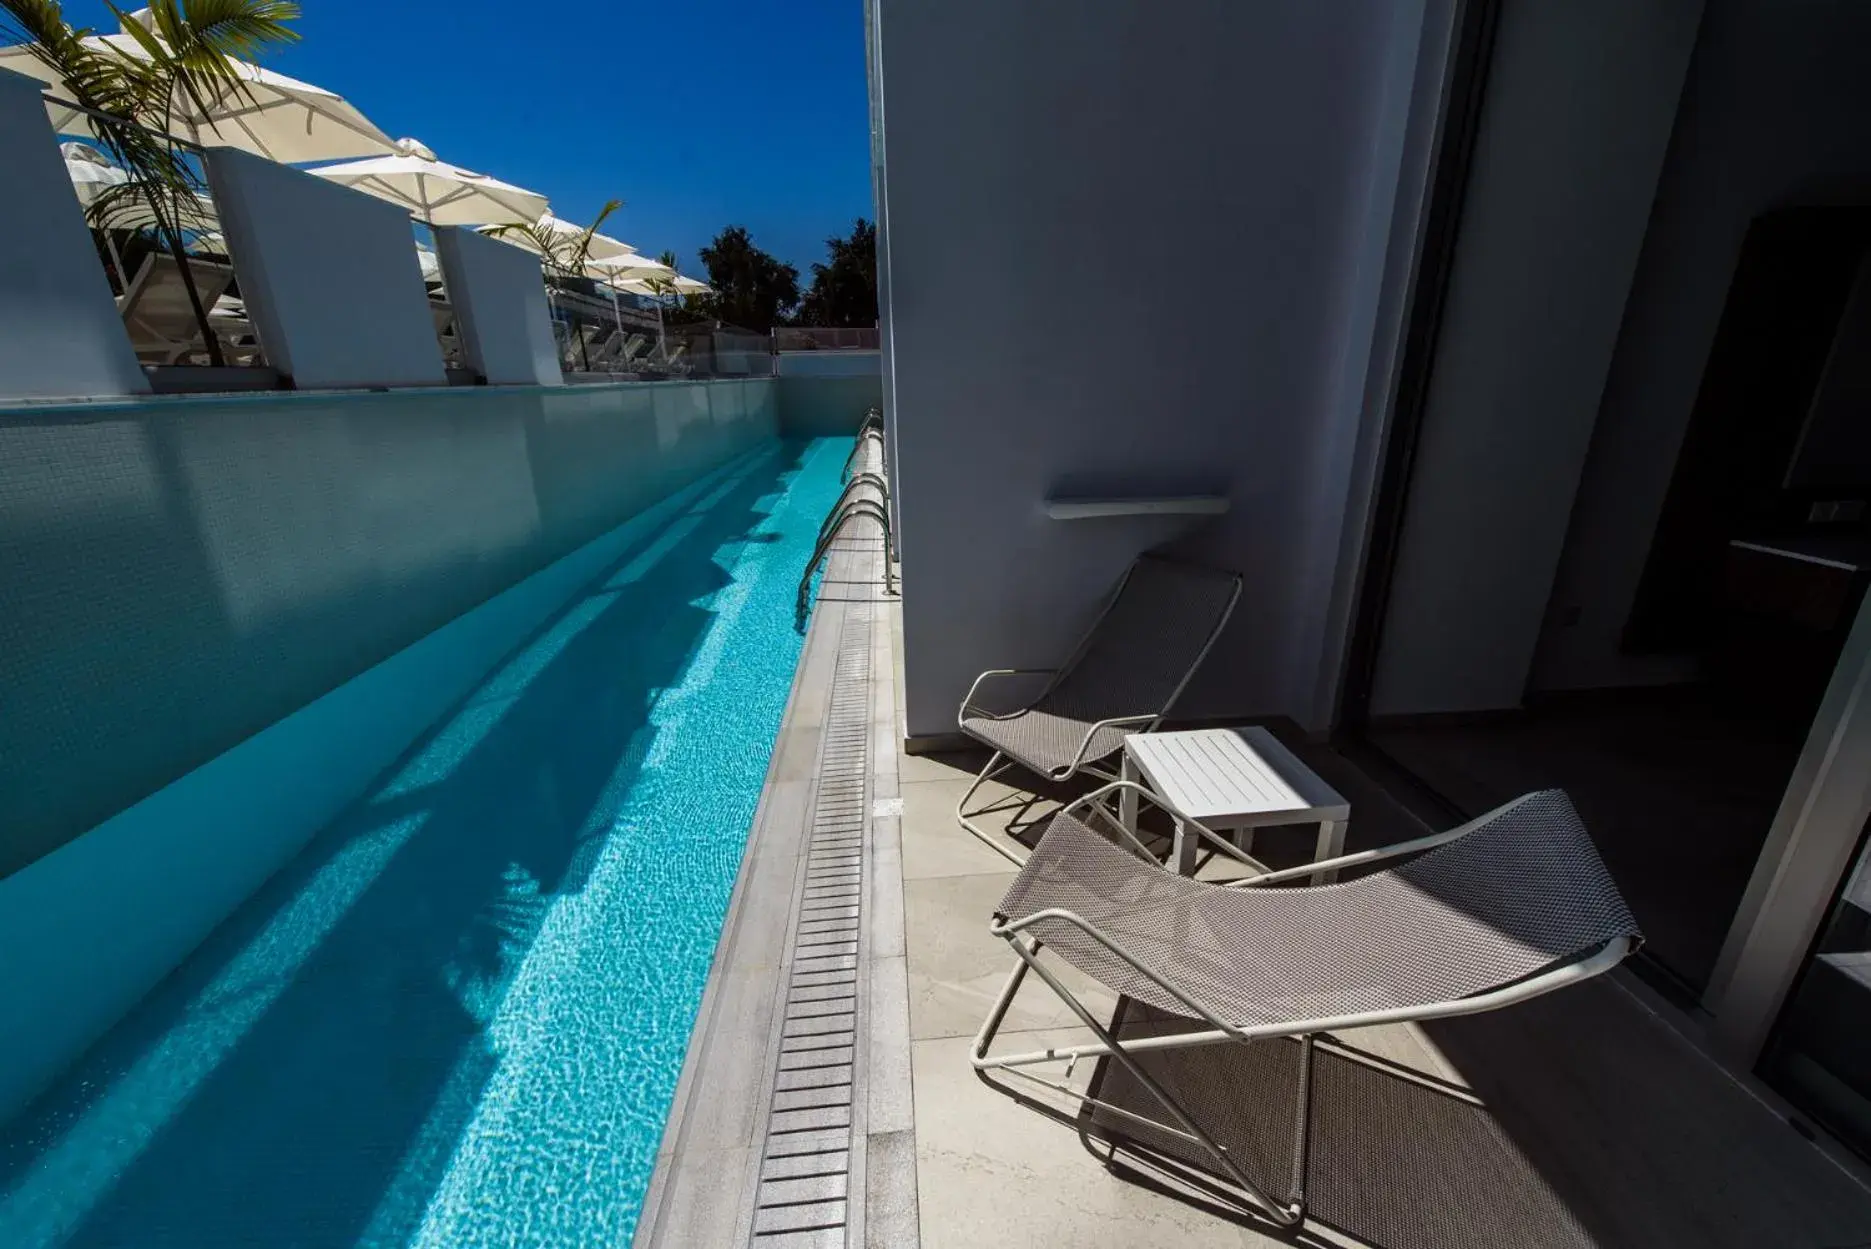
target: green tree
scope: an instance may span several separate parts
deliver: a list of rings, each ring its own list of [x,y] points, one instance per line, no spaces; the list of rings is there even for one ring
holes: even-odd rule
[[[877,324],[878,310],[875,227],[871,221],[858,218],[849,237],[834,236],[827,239],[828,263],[813,263],[813,281],[800,304],[799,323],[804,325],[867,327]]]
[[[65,20],[59,0],[0,0],[0,41],[22,45],[59,79],[55,92],[92,113],[91,125],[100,143],[131,177],[98,197],[89,208],[93,225],[105,225],[128,209],[148,214],[152,227],[186,273],[183,232],[204,227],[199,207],[206,183],[192,158],[168,134],[173,111],[181,106],[200,116],[212,116],[253,97],[236,63],[253,60],[271,48],[299,38],[289,24],[299,16],[299,5],[287,0],[152,0],[147,11],[133,18],[112,6],[135,50],[124,50],[96,36],[92,27],[74,27]],[[206,315],[192,281],[185,282],[211,361],[222,363],[216,336],[206,329]]]
[[[744,226],[727,226],[699,254],[715,293],[698,300],[707,315],[740,327],[765,332],[784,322],[800,299],[798,270],[756,247]]]

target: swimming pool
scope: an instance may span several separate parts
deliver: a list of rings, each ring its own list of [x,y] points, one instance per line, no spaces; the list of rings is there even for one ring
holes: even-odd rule
[[[767,446],[721,470],[496,671],[346,815],[334,823],[21,1117],[0,1131],[0,1246],[426,1245],[629,1244],[799,656],[792,597],[851,440],[824,439]]]

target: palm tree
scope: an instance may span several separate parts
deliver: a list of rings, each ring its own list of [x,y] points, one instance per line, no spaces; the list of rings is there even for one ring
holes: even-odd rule
[[[658,350],[664,361],[669,360],[666,338],[665,309],[669,299],[677,293],[675,279],[680,276],[677,258],[673,250],[666,249],[655,259],[672,272],[669,278],[646,278],[643,283],[653,292],[657,302]]]
[[[549,285],[564,287],[570,279],[585,278],[593,241],[605,219],[623,206],[624,201],[615,199],[606,202],[589,226],[575,233],[548,228],[541,222],[498,225],[484,228],[488,235],[513,241],[541,255]]]
[[[0,0],[0,37],[23,46],[60,80],[56,90],[88,115],[99,142],[130,176],[128,181],[101,194],[87,211],[95,228],[119,218],[132,198],[149,209],[155,232],[177,260],[212,363],[224,362],[184,259],[183,230],[197,227],[204,181],[182,142],[166,132],[177,102],[211,116],[211,105],[251,100],[251,93],[236,65],[299,37],[289,25],[301,12],[293,0],[152,0],[146,13],[132,17],[110,5],[137,50],[130,52],[66,21],[59,0]]]

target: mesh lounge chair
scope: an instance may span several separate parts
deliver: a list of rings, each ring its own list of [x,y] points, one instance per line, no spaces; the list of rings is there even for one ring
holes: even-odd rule
[[[430,306],[433,324],[445,367],[450,369],[463,367],[463,349],[456,317],[450,303],[431,299]]]
[[[994,748],[994,754],[957,805],[957,817],[963,828],[1017,864],[1025,860],[973,820],[986,808],[969,809],[969,803],[983,784],[1018,764],[1056,783],[1083,771],[1110,781],[1119,778],[1102,763],[1120,750],[1126,733],[1152,730],[1162,721],[1224,627],[1242,590],[1239,574],[1144,555],[1134,562],[1084,639],[1034,701],[1013,711],[995,713],[976,702],[984,687],[1005,677],[1047,675],[1049,670],[989,670],[976,679],[963,701],[958,718],[961,731]]]
[[[652,345],[646,334],[635,333],[628,336],[621,346],[615,363],[620,370],[635,370],[645,362]]]
[[[607,371],[615,362],[615,358],[620,354],[627,337],[626,332],[620,329],[614,329],[603,333],[589,346],[589,358],[592,371],[599,372]]]
[[[180,267],[170,254],[152,253],[148,255],[124,295],[117,298],[117,305],[139,360],[172,366],[202,347],[201,328]],[[189,259],[189,270],[203,309],[212,309],[234,280],[232,265],[199,259]]]
[[[1607,972],[1638,947],[1642,936],[1566,796],[1557,790],[1528,795],[1449,832],[1328,861],[1335,870],[1413,854],[1417,857],[1349,882],[1318,887],[1270,888],[1314,873],[1315,864],[1219,884],[1176,875],[1161,866],[1103,803],[1113,791],[1135,791],[1229,856],[1249,861],[1229,843],[1133,783],[1119,781],[1061,809],[1000,905],[991,927],[1020,959],[978,1035],[971,1057],[976,1070],[1021,1076],[1110,1116],[1142,1121],[1218,1164],[1219,1176],[1281,1225],[1297,1223],[1304,1215],[1312,1048],[1316,1033],[1492,1011]],[[1140,1053],[1292,1037],[1301,1045],[1291,1185],[1285,1201],[1273,1199],[1146,1068]],[[1097,1038],[1097,1043],[990,1057],[993,1040],[1028,970],[1035,972]],[[1202,1030],[1117,1039],[1038,957],[1043,949],[1136,1003],[1208,1026]],[[1025,1068],[1089,1057],[1115,1061],[1169,1118],[1161,1123]]]

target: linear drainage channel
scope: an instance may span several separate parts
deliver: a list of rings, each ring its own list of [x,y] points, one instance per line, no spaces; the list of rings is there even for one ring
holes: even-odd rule
[[[915,1249],[919,1236],[901,872],[901,803],[895,744],[901,721],[895,697],[894,603],[883,594],[878,573],[882,543],[856,534],[841,537],[827,565],[763,794],[633,1245],[640,1249]]]
[[[772,1087],[755,1196],[751,1243],[764,1249],[843,1245],[861,1217],[862,1122],[865,1004],[860,953],[864,940],[865,852],[870,800],[871,668],[872,625],[867,612],[846,611],[841,622],[831,692],[821,743],[814,799],[790,941]]]

